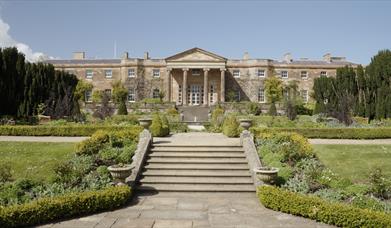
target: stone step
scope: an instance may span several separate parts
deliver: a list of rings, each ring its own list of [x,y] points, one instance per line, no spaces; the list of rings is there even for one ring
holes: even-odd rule
[[[216,177],[220,176],[239,177],[251,177],[251,175],[249,171],[245,170],[246,171],[240,170],[212,170],[214,169],[206,170],[155,170],[151,169],[153,170],[147,170],[143,172],[143,176],[189,176],[187,177],[194,176],[202,177],[205,176],[211,176]]]
[[[154,152],[149,155],[151,157],[174,157],[179,158],[177,157],[195,158],[200,157],[219,158],[245,158],[245,154],[244,153],[230,152],[217,152],[219,153],[211,152],[201,152],[203,153],[195,152]]]
[[[181,164],[179,163],[186,164],[222,164],[228,164],[226,163],[233,164],[247,164],[247,161],[243,158],[181,158],[161,157],[153,157],[149,159],[148,158],[147,163],[170,163]]]
[[[209,170],[229,170],[227,171],[234,170],[249,170],[248,164],[197,164],[191,163],[193,164],[187,164],[157,163],[150,163],[144,167],[145,169],[150,170],[154,169],[157,170]]]
[[[147,191],[160,191],[183,192],[255,192],[255,186],[252,184],[243,184],[239,185],[231,184],[141,184],[138,188],[138,190]]]
[[[232,147],[234,148],[228,147],[214,147],[216,148],[208,147],[154,147],[149,151],[154,152],[166,152],[164,151],[173,152],[178,152],[176,151],[183,152],[242,152],[243,154],[243,148],[239,147]]]
[[[160,184],[164,183],[179,184],[229,184],[251,184],[253,183],[251,178],[247,177],[179,177],[171,176],[173,177],[152,176],[148,176],[141,179],[140,182],[143,183]]]

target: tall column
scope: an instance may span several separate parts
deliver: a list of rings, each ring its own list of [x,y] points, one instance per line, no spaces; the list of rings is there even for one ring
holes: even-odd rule
[[[220,102],[225,102],[225,69],[220,69],[221,73],[221,77],[220,92]]]
[[[208,75],[209,69],[205,68],[207,69],[203,69],[204,73],[204,87],[203,91],[204,91],[203,101],[203,105],[208,106],[209,97],[208,94],[209,96],[208,89]]]
[[[182,103],[183,105],[187,105],[187,75],[188,69],[186,68],[181,70],[183,70],[183,77],[182,94]]]
[[[172,90],[172,77],[171,70],[173,69],[169,68],[167,70],[167,85],[168,83],[167,88],[167,101],[170,102],[171,102],[172,96],[171,92]]]

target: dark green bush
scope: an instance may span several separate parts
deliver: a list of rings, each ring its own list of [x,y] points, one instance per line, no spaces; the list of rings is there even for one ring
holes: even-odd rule
[[[341,203],[334,203],[326,201],[314,196],[310,196],[291,192],[270,186],[262,186],[257,189],[257,194],[261,202],[264,206],[273,210],[279,211],[312,219],[321,222],[342,227],[391,227],[391,215],[379,212],[357,208]]]
[[[223,126],[223,134],[229,137],[238,137],[240,133],[239,128],[239,123],[234,115],[229,115],[224,119]]]
[[[252,131],[257,134],[258,133],[269,133],[285,131],[286,132],[296,132],[308,138],[317,138],[340,139],[374,139],[391,138],[391,128],[252,128]]]
[[[4,162],[0,162],[0,184],[11,180],[12,179],[11,166],[8,164]]]
[[[0,126],[0,135],[19,136],[90,136],[94,133],[99,130],[111,131],[127,129],[132,129],[136,126],[107,126],[101,125],[103,126],[95,125],[81,125],[79,126]]]
[[[111,187],[103,190],[72,193],[57,197],[43,198],[25,204],[6,207],[0,207],[0,227],[7,227],[30,226],[40,224],[58,219],[63,219],[81,215],[89,214],[105,210],[110,210],[124,205],[129,199],[131,195],[131,189],[127,186],[123,186],[119,187]]]

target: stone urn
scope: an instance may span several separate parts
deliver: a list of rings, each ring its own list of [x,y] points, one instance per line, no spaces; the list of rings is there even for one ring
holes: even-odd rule
[[[241,119],[239,120],[240,122],[240,126],[246,130],[247,130],[251,127],[252,123],[252,120],[250,119]]]
[[[262,167],[258,168],[255,168],[254,171],[258,179],[263,182],[267,184],[274,184],[276,180],[279,169],[274,167]]]
[[[118,164],[110,166],[109,165],[108,169],[110,173],[115,180],[117,180],[122,183],[125,183],[125,179],[131,175],[133,167],[129,164]]]
[[[139,122],[141,126],[145,129],[148,129],[152,122],[152,119],[146,118],[142,118],[138,120],[140,121]]]

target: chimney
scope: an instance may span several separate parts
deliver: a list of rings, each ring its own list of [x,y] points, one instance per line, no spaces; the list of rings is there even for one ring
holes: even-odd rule
[[[329,53],[325,53],[327,54],[323,55],[323,61],[330,62],[331,62],[331,54]]]
[[[289,63],[292,62],[293,58],[292,60],[292,56],[291,53],[286,53],[283,58],[285,62]]]
[[[148,52],[144,52],[144,58],[145,60],[149,59],[149,53]]]
[[[243,56],[243,60],[247,60],[250,59],[249,53],[247,52],[245,52]]]
[[[123,59],[128,59],[129,55],[128,52],[124,52],[122,58]]]
[[[81,60],[85,59],[85,52],[73,52],[73,59],[76,60]]]

